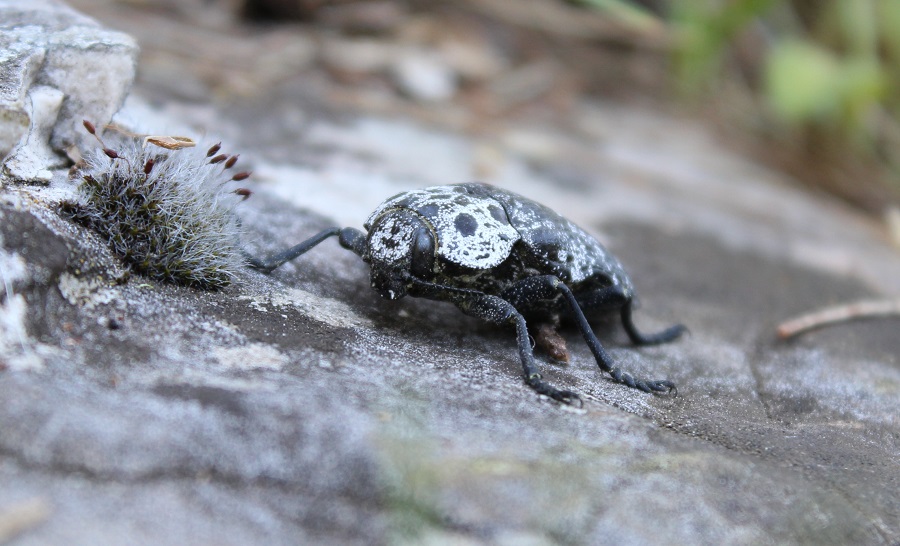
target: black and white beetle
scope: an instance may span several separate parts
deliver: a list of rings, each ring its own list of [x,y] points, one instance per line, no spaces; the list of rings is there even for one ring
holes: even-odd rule
[[[406,295],[453,303],[465,313],[499,325],[511,324],[516,327],[518,347],[526,383],[539,393],[565,403],[581,400],[575,392],[559,390],[543,380],[533,354],[525,319],[554,320],[566,313],[574,319],[601,369],[609,373],[616,381],[646,392],[670,392],[676,390],[672,381],[638,379],[619,369],[597,339],[585,316],[618,310],[628,336],[637,345],[658,344],[676,339],[686,329],[679,324],[652,335],[641,334],[632,321],[633,285],[619,262],[595,239],[578,226],[544,206],[516,194],[481,183],[467,183],[426,188],[397,194],[380,205],[364,224],[367,234],[352,228],[330,228],[265,261],[248,256],[249,265],[266,273],[305,253],[329,237],[337,236],[341,245],[359,255],[371,268],[371,286],[383,297],[394,301]]]

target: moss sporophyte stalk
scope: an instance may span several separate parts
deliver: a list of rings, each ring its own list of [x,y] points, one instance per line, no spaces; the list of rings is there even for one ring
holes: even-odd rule
[[[230,174],[239,156],[220,153],[220,144],[215,144],[205,152],[194,147],[193,140],[182,137],[141,137],[116,135],[115,147],[108,147],[90,122],[84,121],[85,129],[97,138],[101,146],[84,154],[83,163],[72,176],[79,182],[77,198],[61,204],[62,213],[98,233],[121,259],[136,272],[157,280],[206,289],[220,289],[230,284],[236,272],[245,263],[238,246],[240,226],[233,208],[252,193],[246,188],[234,188],[234,182],[244,180],[250,175],[246,172]]]

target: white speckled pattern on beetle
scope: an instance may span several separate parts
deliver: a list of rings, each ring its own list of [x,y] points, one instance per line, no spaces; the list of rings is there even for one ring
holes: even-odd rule
[[[402,217],[390,217],[385,219],[383,229],[377,233],[373,233],[370,243],[372,253],[377,255],[380,259],[387,263],[400,261],[409,250],[412,241],[414,226],[409,225],[408,219]]]
[[[630,295],[634,290],[620,263],[594,238],[577,225],[544,206],[511,192],[477,183],[465,183],[432,187],[402,193],[385,201],[370,215],[364,226],[368,230],[381,217],[394,210],[405,209],[417,213],[438,235],[436,252],[438,256],[455,264],[472,269],[487,269],[497,266],[509,257],[513,247],[519,240],[535,256],[543,261],[544,268],[567,283],[579,283],[596,274],[599,267],[610,274],[609,280]],[[372,253],[392,257],[397,251],[394,241],[388,249],[382,240],[372,240],[370,244]]]
[[[473,198],[467,194],[462,186],[447,185],[406,192],[387,200],[371,214],[364,227],[368,230],[378,218],[395,209],[406,209],[417,213],[439,236],[436,242],[438,255],[456,264],[475,269],[486,269],[497,266],[509,256],[515,242],[521,237],[509,222],[507,216],[498,203],[479,198]],[[383,241],[371,241],[371,251],[375,254],[389,254],[390,250],[381,248]]]

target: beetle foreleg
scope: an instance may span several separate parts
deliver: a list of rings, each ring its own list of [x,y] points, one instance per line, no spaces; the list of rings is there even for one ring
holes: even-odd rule
[[[600,343],[590,326],[575,296],[566,284],[553,275],[531,277],[524,279],[505,292],[504,296],[514,303],[518,301],[525,302],[550,299],[556,294],[562,294],[585,340],[600,368],[610,374],[616,381],[645,392],[669,392],[677,390],[673,382],[666,380],[649,380],[635,377],[615,366],[613,360]]]
[[[572,404],[576,402],[580,407],[583,403],[580,398],[575,392],[568,390],[561,390],[543,381],[542,375],[534,358],[525,318],[510,306],[512,314],[510,320],[515,322],[517,337],[517,343],[526,383],[538,393],[567,404]]]
[[[264,260],[244,252],[244,258],[249,266],[265,273],[269,273],[283,264],[300,256],[330,237],[339,235],[339,241],[342,246],[361,256],[365,246],[365,236],[358,230],[351,228],[339,228],[335,227],[324,230],[310,238],[284,251]]]
[[[518,350],[523,368],[525,382],[538,393],[567,404],[582,404],[580,397],[575,392],[568,390],[560,390],[544,381],[534,357],[526,322],[522,314],[518,312],[512,304],[501,298],[473,290],[448,287],[423,281],[412,277],[408,279],[416,289],[416,296],[453,303],[466,314],[498,325],[513,324],[516,329]]]

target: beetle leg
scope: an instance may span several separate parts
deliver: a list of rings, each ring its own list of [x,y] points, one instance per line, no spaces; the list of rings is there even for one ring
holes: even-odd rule
[[[310,238],[284,251],[264,260],[244,252],[244,258],[249,266],[265,273],[269,273],[285,263],[298,257],[332,236],[338,236],[340,244],[345,248],[349,249],[358,255],[362,256],[365,244],[365,236],[358,230],[351,228],[339,228],[335,227],[324,230]]]
[[[627,334],[634,344],[639,345],[651,345],[664,343],[675,340],[683,334],[687,329],[683,324],[677,324],[657,333],[651,334],[644,334],[639,331],[634,324],[632,318],[632,302],[630,299],[621,309],[621,316],[622,322]]]
[[[526,321],[513,305],[499,297],[490,295],[474,290],[453,288],[427,282],[410,277],[409,280],[415,288],[415,296],[453,303],[466,314],[499,325],[513,324],[516,329],[518,350],[523,368],[525,382],[538,393],[563,403],[583,405],[580,398],[574,391],[558,389],[543,380],[539,367],[534,358]]]
[[[556,277],[550,275],[530,277],[522,280],[506,291],[503,296],[514,304],[518,302],[531,302],[535,300],[551,300],[558,294],[562,294],[568,305],[570,312],[575,319],[585,341],[595,358],[600,368],[611,375],[618,382],[645,392],[677,392],[673,382],[666,380],[652,380],[637,378],[615,366],[613,360],[600,343],[590,326],[575,296],[566,284]]]
[[[619,287],[610,286],[606,288],[590,292],[586,295],[579,295],[580,305],[591,310],[621,310],[621,317],[624,328],[632,342],[636,345],[652,345],[664,343],[675,340],[686,331],[686,327],[682,325],[675,325],[655,334],[645,334],[640,332],[635,325],[632,318],[633,300],[626,297]]]

